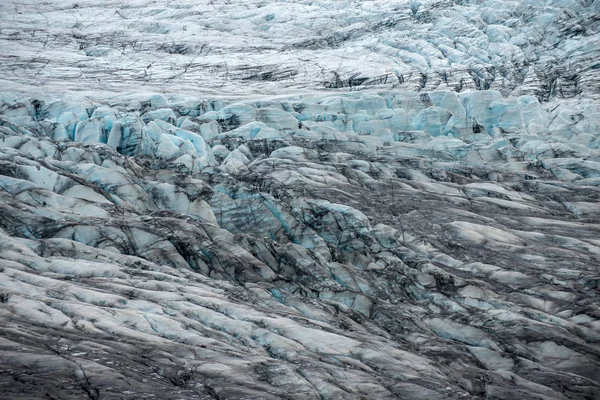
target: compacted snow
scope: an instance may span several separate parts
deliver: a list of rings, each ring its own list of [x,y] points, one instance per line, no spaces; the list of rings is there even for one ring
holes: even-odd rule
[[[0,7],[0,398],[101,399],[592,399],[600,397],[600,1],[128,1],[4,1]]]

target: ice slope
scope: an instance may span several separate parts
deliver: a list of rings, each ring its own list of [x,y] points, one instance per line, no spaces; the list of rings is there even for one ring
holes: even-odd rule
[[[377,94],[350,94],[238,103],[152,95],[134,110],[130,100],[120,104],[50,102],[5,95],[0,109],[1,283],[3,391],[13,398],[40,396],[40,386],[52,396],[103,398],[269,398],[508,398],[516,393],[525,398],[592,398],[598,395],[600,321],[598,291],[600,161],[597,105],[569,101],[553,107],[529,96],[505,99],[497,92],[433,92],[426,94],[394,91]]]
[[[45,2],[0,4],[0,370],[0,398],[123,399],[469,399],[593,399],[600,396],[600,203],[600,101],[597,97],[598,2],[373,1],[317,2]]]
[[[545,100],[555,97],[597,96],[600,91],[599,46],[600,3],[596,0],[476,0],[424,0],[394,1],[386,0],[202,1],[133,0],[129,1],[57,0],[5,0],[0,6],[0,75],[2,86],[23,89],[44,87],[60,93],[67,89],[107,95],[117,92],[207,92],[233,96],[303,92],[312,90],[380,86],[417,90],[449,89],[459,91],[471,89],[496,89],[505,94],[531,94]]]

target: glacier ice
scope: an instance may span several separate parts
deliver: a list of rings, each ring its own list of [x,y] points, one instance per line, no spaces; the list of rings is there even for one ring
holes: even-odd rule
[[[588,399],[600,397],[600,322],[598,261],[600,253],[600,92],[598,0],[329,1],[166,2],[10,2],[0,4],[0,298],[0,393],[11,398],[359,399],[364,398],[459,399],[463,398]]]

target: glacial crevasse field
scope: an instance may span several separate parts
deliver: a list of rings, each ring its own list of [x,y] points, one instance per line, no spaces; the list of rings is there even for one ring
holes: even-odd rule
[[[232,1],[112,1],[4,0],[0,6],[0,399],[597,399],[600,394],[600,0]]]

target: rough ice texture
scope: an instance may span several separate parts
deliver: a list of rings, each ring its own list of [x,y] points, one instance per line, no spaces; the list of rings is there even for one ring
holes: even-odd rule
[[[0,76],[5,85],[44,86],[56,90],[100,91],[108,95],[116,91],[205,91],[233,96],[256,94],[281,94],[282,90],[303,92],[315,89],[361,88],[380,85],[416,90],[446,89],[456,91],[475,89],[496,89],[505,94],[531,94],[545,100],[555,97],[568,98],[582,94],[597,97],[600,92],[600,40],[598,36],[600,4],[597,0],[554,0],[476,1],[424,0],[420,1],[360,0],[228,1],[177,1],[157,0],[103,1],[81,0],[18,1],[6,0],[0,6]]]
[[[245,2],[8,2],[0,5],[0,317],[0,394],[6,398],[121,399],[454,399],[591,399],[600,397],[600,104],[598,96],[598,1]]]

